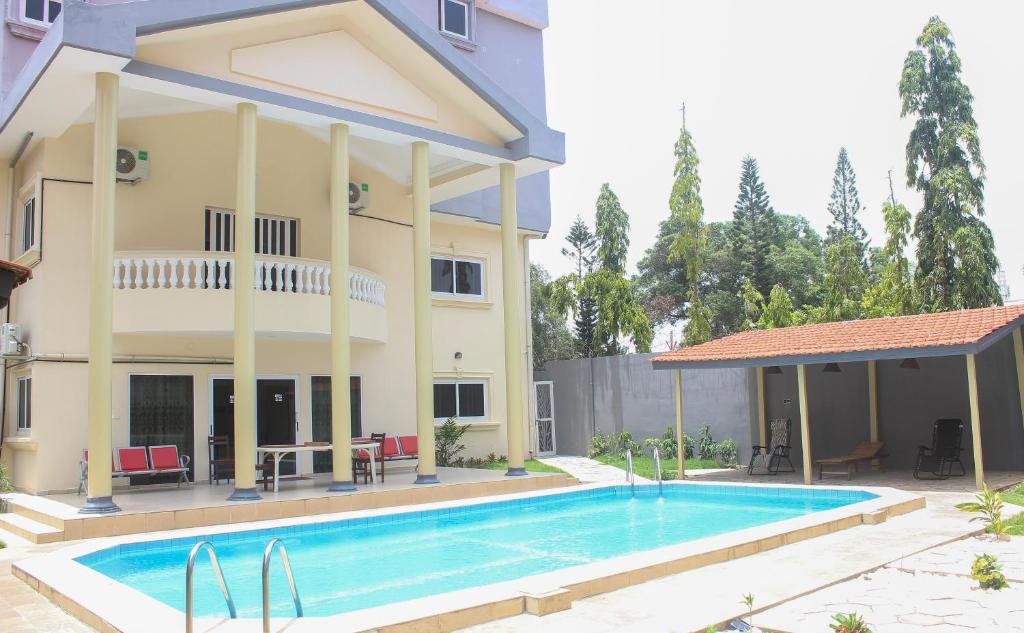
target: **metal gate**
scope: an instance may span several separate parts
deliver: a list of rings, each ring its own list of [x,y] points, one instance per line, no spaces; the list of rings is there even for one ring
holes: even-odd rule
[[[537,454],[541,456],[554,455],[556,451],[554,424],[553,381],[538,381],[534,383],[535,395],[535,418],[537,445]]]

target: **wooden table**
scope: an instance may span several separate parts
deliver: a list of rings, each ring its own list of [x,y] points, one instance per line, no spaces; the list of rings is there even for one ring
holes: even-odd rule
[[[328,451],[334,450],[332,444],[304,444],[302,445],[266,445],[257,447],[258,455],[258,460],[261,464],[266,455],[271,455],[274,460],[274,476],[273,489],[275,493],[279,491],[280,461],[285,455],[295,453],[297,458],[299,453],[307,452]],[[363,442],[353,442],[351,446],[353,453],[357,450],[366,450],[370,459],[370,474],[372,483],[376,483],[376,462],[375,458],[376,450],[380,444],[376,442],[365,441]]]

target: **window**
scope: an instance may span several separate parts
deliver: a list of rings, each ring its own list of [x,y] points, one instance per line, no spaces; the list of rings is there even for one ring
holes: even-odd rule
[[[470,41],[471,4],[470,0],[441,0],[440,7],[440,29],[444,34]]]
[[[31,376],[19,377],[17,383],[17,432],[27,432],[31,430]]]
[[[312,441],[332,441],[331,401],[331,376],[316,375],[311,377]],[[351,437],[358,437],[362,436],[361,417],[361,378],[357,376],[350,376]],[[327,473],[332,472],[332,453],[316,451],[313,453],[314,473]]]
[[[298,250],[298,220],[273,216],[257,215],[254,228],[255,250],[256,254],[296,257]],[[207,208],[205,212],[204,246],[206,251],[233,252],[235,239],[235,217],[233,211]]]
[[[24,253],[36,247],[35,231],[36,217],[36,201],[33,196],[24,202],[22,211],[21,242],[21,252]]]
[[[480,298],[484,297],[483,276],[483,265],[482,261],[444,257],[431,257],[431,291],[436,295],[475,298]]]
[[[153,446],[176,445],[180,455],[187,455],[190,460],[189,478],[194,481],[196,463],[194,447],[194,398],[193,375],[166,375],[130,374],[129,379],[129,423],[128,446]],[[150,479],[133,478],[132,483],[177,482],[177,474]]]
[[[487,381],[435,381],[433,386],[434,394],[434,418],[438,421],[443,421],[453,417],[460,420],[479,420],[487,418]]]
[[[23,0],[22,5],[22,17],[26,22],[35,23],[47,26],[53,23],[60,14],[62,7],[62,0]]]

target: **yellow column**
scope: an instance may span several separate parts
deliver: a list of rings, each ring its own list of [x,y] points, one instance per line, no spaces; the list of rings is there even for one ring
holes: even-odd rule
[[[1018,382],[1018,388],[1022,414],[1022,422],[1024,422],[1024,341],[1022,341],[1022,332],[1020,328],[1013,331],[1013,341],[1016,363],[1016,367]]]
[[[764,367],[756,367],[758,409],[758,416],[759,446],[767,446],[767,433],[766,420]]]
[[[333,475],[328,491],[333,492],[351,491],[355,489],[352,477],[350,377],[349,290],[349,221],[348,198],[349,166],[349,127],[343,124],[332,124],[331,129],[330,199],[331,209],[331,351],[332,369],[331,396]]]
[[[84,514],[103,514],[121,510],[112,500],[111,457],[112,379],[112,317],[113,261],[115,218],[116,156],[117,149],[119,77],[109,73],[96,73],[96,86],[93,159],[92,248],[90,279],[88,380],[88,473],[87,502],[80,512]]]
[[[255,221],[257,109],[255,103],[240,103],[237,107],[237,134],[236,211],[234,295],[234,401],[235,489],[228,500],[242,500],[259,499],[255,485],[256,412],[255,339],[255,249],[253,228]]]
[[[806,382],[806,366],[801,364],[797,366],[800,416],[801,420],[801,437],[804,483],[808,485],[812,483],[812,478],[813,468],[812,461],[811,440],[809,424],[809,412]]]
[[[877,366],[875,360],[868,360],[868,372],[869,418],[870,442],[879,442],[879,437],[878,403],[877,394]],[[872,467],[877,468],[880,463],[877,459],[872,461]]]
[[[412,146],[413,258],[416,408],[416,418],[419,455],[416,484],[437,484],[433,406],[433,390],[432,301],[430,279],[430,204],[429,149],[427,142],[417,141]]]
[[[676,423],[677,451],[677,455],[678,479],[685,479],[685,455],[683,413],[682,402],[682,378],[681,369],[675,369],[675,376]]]
[[[981,489],[985,482],[981,433],[980,424],[980,415],[977,383],[976,360],[974,354],[967,354],[966,358],[969,394],[973,452],[976,487]]]
[[[523,348],[521,332],[523,314],[521,308],[521,283],[519,267],[518,230],[515,172],[515,164],[503,162],[500,166],[500,193],[504,326],[506,409],[506,425],[508,449],[508,465],[507,476],[526,476],[524,457],[522,383],[523,375]]]

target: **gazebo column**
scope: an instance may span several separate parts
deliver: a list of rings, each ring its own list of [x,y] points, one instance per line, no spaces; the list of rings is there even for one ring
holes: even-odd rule
[[[801,364],[797,366],[799,408],[800,412],[802,458],[803,466],[804,483],[808,485],[812,484],[812,475],[813,471],[809,417],[808,399],[806,381],[806,369],[805,365]]]
[[[255,264],[255,241],[253,229],[255,221],[257,116],[257,106],[252,103],[238,103],[237,108],[236,191],[235,230],[234,285],[234,329],[233,338],[234,360],[234,423],[235,489],[227,500],[238,501],[261,499],[256,490],[255,468],[256,436]]]
[[[350,376],[349,262],[350,252],[348,193],[349,171],[349,129],[346,124],[331,124],[330,196],[331,216],[331,276],[332,288],[330,296],[331,338],[330,342],[332,371],[331,392],[332,457],[332,481],[328,488],[329,493],[355,490],[352,470]]]
[[[877,390],[877,368],[875,360],[868,360],[868,384],[869,406],[870,442],[879,442],[879,429],[878,407]],[[876,459],[871,462],[874,469],[880,465],[880,461]]]
[[[523,440],[523,401],[522,397],[524,349],[522,343],[521,329],[524,316],[521,309],[521,285],[519,268],[517,207],[515,165],[511,163],[502,163],[499,168],[500,192],[502,267],[503,290],[504,339],[506,398],[506,419],[508,476],[526,476]]]
[[[429,147],[426,142],[418,141],[412,144],[413,267],[414,305],[415,406],[419,457],[415,484],[434,484],[439,482],[436,472],[433,384],[432,305],[431,284]]]
[[[1022,423],[1024,423],[1024,342],[1022,334],[1022,330],[1019,328],[1013,331],[1013,342],[1016,364],[1016,369],[1018,384],[1018,389],[1020,400],[1022,415]]]
[[[112,336],[113,260],[115,225],[115,200],[119,83],[118,75],[98,72],[95,77],[95,111],[93,161],[92,219],[88,355],[88,463],[87,500],[80,512],[84,514],[104,514],[117,512],[121,509],[112,501],[111,457],[112,383]]]
[[[766,408],[765,405],[765,368],[760,366],[756,368],[757,396],[758,411],[757,412],[759,446],[767,446]]]
[[[684,435],[682,389],[682,378],[681,369],[675,369],[675,391],[676,413],[677,462],[678,462],[678,479],[685,479],[685,454]]]
[[[981,489],[985,482],[981,433],[980,424],[980,414],[977,382],[976,359],[975,354],[967,354],[966,359],[969,395],[973,452],[976,487]]]

